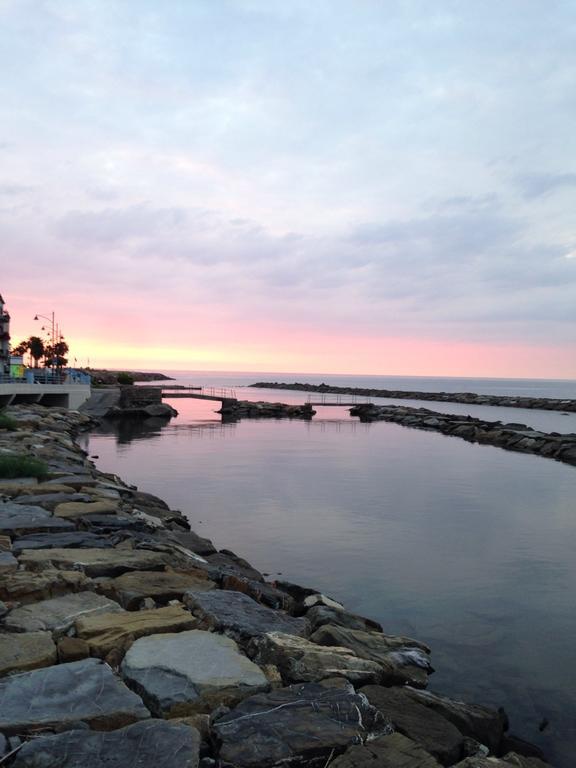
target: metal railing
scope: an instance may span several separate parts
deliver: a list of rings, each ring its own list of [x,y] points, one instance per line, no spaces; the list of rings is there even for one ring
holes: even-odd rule
[[[237,399],[236,393],[235,389],[229,388],[202,387],[199,393],[207,396],[225,399]]]

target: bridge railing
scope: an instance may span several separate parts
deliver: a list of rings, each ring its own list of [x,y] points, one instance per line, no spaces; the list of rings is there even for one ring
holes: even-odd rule
[[[235,389],[229,388],[205,387],[201,387],[200,394],[206,395],[212,397],[226,399],[237,399],[236,393]]]
[[[363,395],[340,393],[331,393],[313,392],[308,395],[306,402],[318,404],[333,405],[346,404],[344,405],[367,403],[371,402],[371,399],[367,396]]]

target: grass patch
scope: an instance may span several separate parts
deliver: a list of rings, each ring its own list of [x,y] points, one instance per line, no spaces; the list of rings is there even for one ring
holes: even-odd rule
[[[23,477],[35,477],[39,479],[45,478],[49,472],[48,466],[44,462],[28,456],[17,454],[0,454],[0,478],[5,479],[11,479]]]
[[[15,431],[18,425],[16,420],[11,417],[6,413],[0,412],[0,429],[10,430],[11,431]]]

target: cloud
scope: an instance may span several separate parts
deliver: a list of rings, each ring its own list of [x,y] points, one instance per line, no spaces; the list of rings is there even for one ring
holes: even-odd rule
[[[520,189],[525,198],[532,199],[548,195],[549,193],[563,189],[576,187],[576,173],[569,172],[561,173],[543,173],[527,173],[517,176],[516,183]]]

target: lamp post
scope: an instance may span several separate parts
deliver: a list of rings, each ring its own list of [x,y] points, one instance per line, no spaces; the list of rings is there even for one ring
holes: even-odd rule
[[[51,362],[52,378],[54,373],[54,364],[55,344],[56,340],[55,331],[55,314],[56,313],[52,312],[50,317],[42,315],[35,315],[34,320],[37,321],[41,319],[46,320],[51,323],[51,333],[52,355]]]

